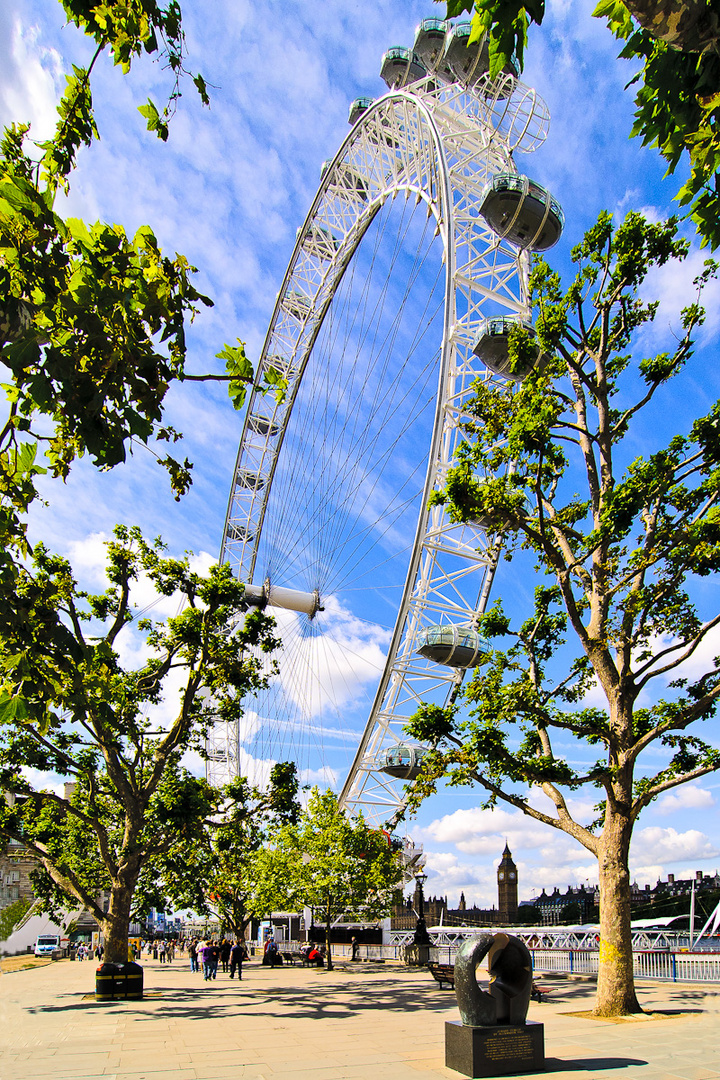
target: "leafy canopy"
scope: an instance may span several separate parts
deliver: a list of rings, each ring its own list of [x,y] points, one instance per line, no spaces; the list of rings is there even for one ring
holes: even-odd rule
[[[720,768],[720,754],[713,739],[688,729],[715,716],[720,687],[718,661],[710,659],[702,673],[689,677],[681,668],[720,623],[720,616],[698,610],[702,579],[720,570],[720,401],[692,423],[689,431],[660,442],[672,386],[693,354],[693,335],[704,319],[699,295],[718,269],[711,260],[696,281],[698,299],[682,310],[681,327],[667,352],[638,358],[637,337],[655,318],[658,303],[642,300],[643,285],[652,268],[683,261],[689,249],[674,220],[653,225],[631,212],[619,226],[605,213],[571,254],[577,271],[568,288],[542,258],[536,262],[529,280],[542,361],[520,385],[477,380],[463,443],[444,490],[434,496],[456,520],[482,519],[502,537],[507,558],[527,551],[542,576],[527,616],[516,627],[499,602],[480,619],[480,630],[497,642],[487,665],[478,670],[466,688],[469,714],[428,704],[420,709],[407,728],[412,736],[435,745],[413,796],[417,803],[446,774],[452,783],[480,783],[491,805],[501,798],[532,816],[569,833],[598,854],[611,818],[618,813],[631,823],[659,793]],[[593,824],[572,820],[563,792],[585,786],[603,793],[599,819]],[[539,810],[527,800],[527,786],[539,786],[554,804],[554,813]],[[509,344],[511,361],[521,363],[529,339],[523,330]],[[584,699],[593,685],[604,693],[605,707],[588,707]],[[658,448],[636,454],[653,429]],[[642,695],[654,697],[654,704],[638,704]]]
[[[662,4],[612,0],[601,0],[592,14],[606,20],[609,29],[623,45],[620,56],[640,63],[640,69],[627,86],[636,86],[635,123],[631,134],[640,137],[645,144],[657,147],[668,164],[668,173],[672,175],[686,155],[691,175],[681,185],[676,196],[680,206],[686,206],[703,242],[715,249],[720,243],[720,3],[716,0],[706,4],[677,0]],[[447,18],[473,10],[474,36],[488,35],[491,75],[496,76],[514,55],[522,68],[530,24],[541,25],[545,14],[545,0],[447,0]]]
[[[6,651],[0,666],[0,784],[12,797],[0,805],[0,835],[22,842],[42,865],[35,884],[50,910],[67,903],[68,895],[103,921],[107,916],[99,906],[98,891],[108,889],[128,905],[142,873],[149,889],[161,865],[206,840],[208,821],[238,800],[239,791],[219,792],[184,768],[181,756],[191,749],[204,756],[206,732],[218,719],[231,722],[242,714],[242,699],[267,680],[267,656],[277,645],[270,620],[256,609],[244,618],[243,588],[225,566],[213,566],[205,577],[192,570],[187,560],[166,557],[159,542],[147,543],[137,529],[117,528],[114,540],[107,545],[107,590],[93,594],[79,588],[67,561],[37,546],[31,566],[19,569],[17,594],[0,612]],[[181,613],[164,621],[143,617],[132,604],[132,591],[142,581],[150,584],[159,596],[184,600]],[[123,664],[122,654],[136,655],[127,634],[133,624],[145,635],[138,664]],[[66,780],[65,794],[42,786],[42,778]],[[119,903],[109,916],[124,914]],[[40,774],[39,786],[28,778]]]

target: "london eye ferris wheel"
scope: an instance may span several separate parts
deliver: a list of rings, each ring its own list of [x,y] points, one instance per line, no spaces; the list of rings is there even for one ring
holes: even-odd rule
[[[476,379],[493,382],[522,377],[508,368],[507,334],[517,320],[529,325],[527,282],[530,252],[552,247],[563,229],[563,213],[551,194],[518,170],[513,155],[534,151],[547,136],[547,105],[509,69],[490,80],[486,44],[470,42],[470,23],[424,19],[417,28],[413,48],[390,48],[381,61],[388,92],[376,100],[360,98],[350,105],[350,132],[333,159],[326,164],[280,288],[258,365],[258,382],[271,370],[286,386],[280,397],[255,389],[249,397],[233,478],[220,556],[246,585],[247,602],[270,607],[283,642],[278,673],[236,724],[215,726],[208,744],[208,774],[215,783],[242,774],[261,782],[276,761],[294,760],[304,782],[331,783],[341,790],[341,802],[377,825],[393,819],[403,802],[403,785],[417,773],[423,748],[408,745],[402,727],[423,701],[445,704],[483,654],[476,621],[485,608],[501,545],[480,520],[459,526],[428,499],[443,484],[462,436],[465,408]]]

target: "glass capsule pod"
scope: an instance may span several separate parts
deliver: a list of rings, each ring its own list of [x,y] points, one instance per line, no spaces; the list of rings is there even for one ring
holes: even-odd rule
[[[263,377],[272,369],[284,378],[288,378],[295,370],[290,360],[283,356],[277,355],[271,355],[264,358],[259,368],[259,374]],[[296,305],[297,311],[291,309],[284,300],[286,309],[297,318],[300,322],[304,316],[306,309],[302,301],[306,301],[308,311],[310,302],[301,294],[291,293],[287,295],[295,298],[300,297],[300,301]],[[303,314],[299,314],[302,310]]]
[[[369,185],[367,180],[361,173],[348,163],[342,162],[337,165],[330,179],[329,187],[335,196],[354,202],[357,198],[366,202],[369,197]],[[322,163],[321,172],[321,179],[325,177],[333,163],[330,159]]]
[[[264,436],[275,437],[279,432],[280,428],[279,424],[275,423],[268,418],[261,416],[250,414],[248,417],[248,427],[255,433]]]
[[[368,97],[359,97],[352,102],[349,109],[348,122],[353,127],[360,118],[373,104],[373,99]]]
[[[332,259],[340,247],[340,241],[325,227],[312,223],[305,231],[302,242],[303,249],[309,254],[326,261]],[[299,228],[295,234],[299,237],[303,229]]]
[[[489,71],[489,50],[487,42],[484,38],[477,42],[469,43],[472,27],[470,22],[461,22],[452,27],[447,33],[444,60],[451,73],[451,77],[464,85],[475,85]],[[511,59],[502,70],[502,75],[510,75],[517,80],[519,70],[515,60]],[[498,96],[504,97],[509,92],[509,87],[505,87]]]
[[[489,68],[489,53],[487,44],[484,39],[471,44],[469,40],[472,28],[470,22],[460,22],[447,31],[444,55],[444,61],[455,80],[461,83],[471,85],[479,81]]]
[[[436,18],[427,18],[422,20],[416,29],[413,50],[427,69],[444,81],[453,82],[453,72],[443,57],[448,23],[444,20]]]
[[[424,65],[411,49],[400,47],[393,47],[383,55],[380,74],[390,89],[401,87],[420,80],[426,77],[428,73]]]
[[[533,326],[518,315],[506,315],[498,317],[488,318],[481,321],[473,349],[473,353],[491,370],[501,376],[519,381],[526,377],[537,363],[541,355],[540,346],[535,342],[536,334]],[[518,326],[522,327],[534,341],[534,353],[522,367],[511,371],[508,344],[511,330]]]
[[[241,468],[237,470],[235,481],[237,487],[249,490],[260,490],[264,486],[265,480],[257,474],[248,471]]]
[[[428,627],[423,631],[417,652],[425,658],[444,665],[461,668],[471,668],[477,666],[484,661],[490,649],[487,639],[471,626],[452,624],[443,624]]]
[[[212,749],[207,751],[207,760],[214,762],[223,763],[228,760],[228,756],[225,750]]]
[[[283,298],[283,307],[294,317],[301,322],[306,318],[312,309],[312,305],[310,299],[303,294],[293,290],[288,290]],[[280,362],[282,358],[270,357],[266,366],[274,367],[278,370],[282,370]]]
[[[228,527],[227,538],[232,541],[244,541],[249,542],[254,539],[254,534],[249,532],[249,531],[245,526],[234,523],[230,523]]]
[[[386,751],[384,757],[384,763],[381,767],[381,771],[395,778],[407,780],[414,780],[421,774],[422,760],[427,754],[427,749],[417,746],[398,745]]]
[[[548,190],[521,174],[499,173],[487,184],[480,197],[480,212],[496,234],[509,240],[521,248],[536,251],[547,251],[560,239],[564,226],[564,215],[561,207]]]

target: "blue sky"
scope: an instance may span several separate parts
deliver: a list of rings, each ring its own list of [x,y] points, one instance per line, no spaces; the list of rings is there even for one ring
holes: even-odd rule
[[[102,61],[93,85],[102,141],[84,154],[64,213],[124,223],[128,231],[150,222],[164,248],[184,253],[199,269],[198,286],[214,298],[216,307],[202,314],[190,330],[191,371],[218,370],[214,355],[225,341],[246,340],[250,357],[258,355],[287,262],[318,183],[321,162],[333,156],[347,132],[347,107],[354,97],[381,95],[380,57],[388,46],[410,43],[418,19],[443,10],[433,3],[326,0],[321,9],[305,0],[188,0],[184,7],[190,67],[201,71],[211,86],[212,108],[204,110],[188,85],[164,146],[147,134],[136,108],[150,95],[160,104],[169,84],[166,71],[144,58],[128,79]],[[560,269],[568,266],[568,251],[603,208],[620,215],[633,207],[657,219],[671,212],[675,181],[662,179],[664,168],[654,151],[629,138],[633,102],[622,90],[632,71],[601,22],[590,18],[591,3],[550,3],[545,27],[533,32],[523,79],[545,98],[553,115],[548,140],[534,155],[518,159],[519,168],[549,187],[564,207],[567,231],[550,258]],[[97,579],[102,539],[117,521],[140,524],[150,535],[162,534],[174,552],[192,548],[202,566],[217,556],[241,423],[218,386],[174,387],[168,402],[168,418],[185,433],[185,451],[195,463],[195,483],[189,495],[176,505],[149,453],[139,450],[125,467],[101,476],[82,463],[66,485],[53,484],[48,507],[33,518],[32,534],[72,557],[88,582]],[[494,871],[507,838],[519,868],[521,897],[541,888],[598,880],[592,857],[572,841],[510,811],[480,812],[476,792],[445,793],[425,805],[410,831],[428,850],[429,893],[447,893],[454,904],[462,888],[469,902],[491,903],[496,895]],[[63,71],[90,58],[90,43],[64,22],[56,0],[6,0],[0,11],[0,120],[31,120],[36,139],[50,134]],[[718,781],[711,778],[666,796],[645,813],[637,828],[632,853],[632,869],[642,883],[719,867]],[[369,699],[387,640],[391,589],[383,587],[361,610],[341,596],[332,612],[337,636],[326,657],[327,679],[341,686],[340,713]],[[672,428],[685,431],[691,418],[720,395],[715,362],[718,298],[715,291],[696,358],[681,387],[666,394],[661,427],[642,431],[638,453]],[[691,292],[687,284],[705,256],[694,249],[689,269],[659,272],[648,286],[662,302],[660,316],[641,344],[644,350],[661,348]],[[352,747],[357,717],[337,735],[326,764],[318,762],[306,779],[339,779]],[[514,567],[502,567],[494,590],[515,610],[527,599],[526,578]],[[704,603],[717,610],[717,586],[708,581]],[[127,640],[128,657],[138,645]]]

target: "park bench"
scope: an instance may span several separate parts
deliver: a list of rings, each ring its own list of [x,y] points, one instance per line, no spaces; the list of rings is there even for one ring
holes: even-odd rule
[[[441,989],[443,988],[443,984],[446,983],[452,988],[454,988],[455,976],[454,969],[454,965],[434,963],[429,963],[428,968],[435,981],[439,983]]]
[[[555,991],[556,987],[542,986],[533,981],[531,993],[531,1000],[540,1003],[547,1002],[549,999],[549,995]]]

